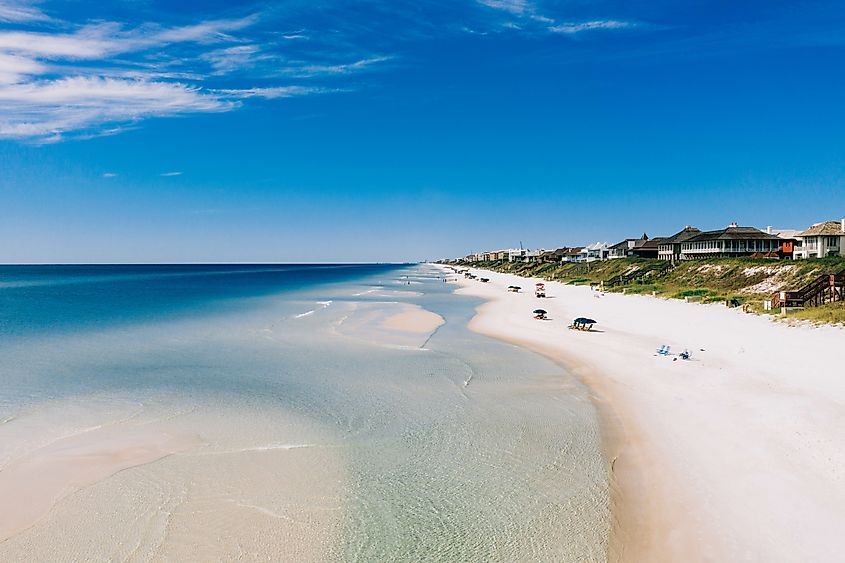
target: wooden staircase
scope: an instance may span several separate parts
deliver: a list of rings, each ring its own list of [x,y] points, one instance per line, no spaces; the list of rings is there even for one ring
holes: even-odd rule
[[[820,276],[802,288],[796,291],[779,292],[774,295],[772,301],[772,308],[817,306],[828,302],[841,301],[845,298],[845,269],[837,274],[829,274]]]

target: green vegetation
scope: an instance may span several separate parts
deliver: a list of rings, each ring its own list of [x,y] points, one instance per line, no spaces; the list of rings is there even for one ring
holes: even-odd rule
[[[789,261],[751,258],[719,258],[683,261],[672,268],[664,261],[632,258],[584,263],[530,263],[484,262],[471,264],[455,263],[528,277],[535,277],[571,284],[603,284],[606,291],[651,295],[681,299],[691,297],[703,303],[715,303],[735,300],[741,304],[750,306],[753,311],[763,313],[763,301],[772,297],[776,292],[801,289],[820,275],[845,271],[845,258],[831,258]],[[845,322],[845,304],[836,303],[818,307],[809,307],[801,312],[791,313],[790,316],[828,323]]]
[[[788,319],[796,319],[809,321],[818,324],[845,324],[845,302],[838,301],[815,307],[809,307],[799,311],[790,312],[786,317]]]

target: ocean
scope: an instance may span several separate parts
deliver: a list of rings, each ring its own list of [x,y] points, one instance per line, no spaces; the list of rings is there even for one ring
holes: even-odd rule
[[[480,302],[454,293],[438,268],[428,265],[142,265],[134,266],[0,266],[0,478],[0,561],[110,560],[147,561],[267,560],[272,561],[605,561],[611,519],[607,461],[602,456],[599,420],[585,388],[558,365],[529,351],[473,333],[466,326]]]

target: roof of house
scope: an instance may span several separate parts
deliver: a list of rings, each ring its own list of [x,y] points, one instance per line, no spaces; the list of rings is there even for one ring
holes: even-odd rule
[[[655,237],[655,238],[645,241],[641,245],[637,246],[634,250],[657,250],[660,244],[663,244],[665,241],[665,237]]]
[[[800,235],[801,231],[793,229],[772,229],[770,233],[780,238],[791,239]]]
[[[648,234],[644,233],[643,232],[642,236],[636,239],[632,238],[628,238],[616,244],[609,246],[610,249],[614,249],[629,248],[628,243],[632,242],[635,244],[631,248],[636,248],[641,246],[649,240]]]
[[[663,238],[660,242],[660,244],[664,244],[681,243],[686,241],[701,233],[700,229],[690,226],[686,226],[683,230],[669,237]]]
[[[731,226],[724,229],[702,232],[682,242],[697,242],[715,240],[746,240],[750,239],[761,240],[770,240],[775,239],[779,240],[779,237],[764,232],[754,227],[745,227]]]
[[[579,247],[577,248],[570,248],[566,250],[565,255],[570,256],[576,256],[580,254],[582,252],[583,248]]]
[[[828,235],[844,235],[841,223],[836,221],[824,221],[826,222],[817,223],[812,226],[798,235],[799,236]]]
[[[628,247],[628,243],[630,242],[634,242],[637,240],[635,239],[626,239],[622,241],[609,247],[611,249],[627,249]]]

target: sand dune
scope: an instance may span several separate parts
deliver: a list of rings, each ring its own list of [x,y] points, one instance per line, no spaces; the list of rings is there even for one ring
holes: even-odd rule
[[[838,360],[845,338],[845,330],[834,327],[793,327],[717,305],[701,305],[646,297],[596,293],[587,288],[546,282],[550,300],[504,290],[517,281],[524,286],[536,281],[485,271],[491,281],[487,285],[460,278],[461,292],[488,299],[471,323],[473,330],[533,349],[567,365],[589,385],[605,418],[609,454],[614,461],[617,524],[612,559],[631,561],[840,561],[845,543],[841,533],[845,526],[845,383]],[[584,315],[598,320],[597,332],[572,331],[565,328],[574,317]],[[530,312],[539,305],[549,311],[550,321],[535,321]],[[672,354],[664,357],[654,353],[660,345],[670,345]],[[692,361],[679,360],[677,354],[688,348]]]

